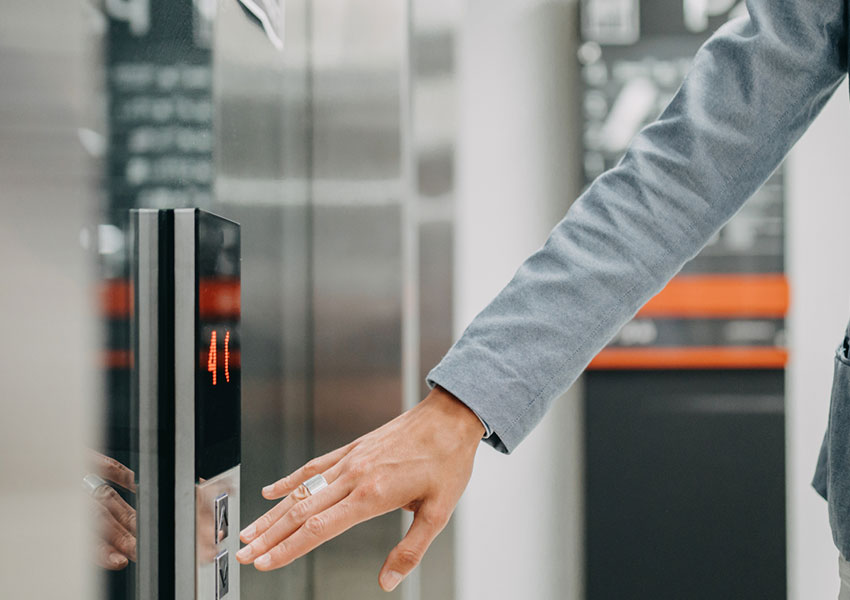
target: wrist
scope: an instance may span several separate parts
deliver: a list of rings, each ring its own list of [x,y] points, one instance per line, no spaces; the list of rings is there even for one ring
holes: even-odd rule
[[[447,390],[438,386],[433,388],[426,398],[422,401],[421,406],[435,409],[447,417],[452,426],[456,428],[456,433],[461,437],[477,444],[485,434],[485,427],[474,411]]]

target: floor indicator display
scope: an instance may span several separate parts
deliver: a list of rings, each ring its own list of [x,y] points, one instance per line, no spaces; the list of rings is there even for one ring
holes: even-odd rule
[[[132,269],[133,305],[134,406],[138,421],[138,564],[136,580],[136,599],[160,599],[235,600],[239,598],[239,570],[234,557],[238,550],[241,406],[240,299],[240,228],[235,222],[195,209],[172,210],[138,210],[132,212],[133,254]]]

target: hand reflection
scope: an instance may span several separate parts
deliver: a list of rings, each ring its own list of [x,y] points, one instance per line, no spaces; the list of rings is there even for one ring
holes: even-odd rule
[[[93,509],[98,530],[98,540],[95,547],[95,560],[98,565],[108,570],[120,570],[126,568],[130,560],[136,561],[136,512],[108,482],[111,482],[131,492],[136,492],[134,473],[120,462],[96,452],[91,451],[91,459],[93,473],[86,476],[84,482],[94,501]]]

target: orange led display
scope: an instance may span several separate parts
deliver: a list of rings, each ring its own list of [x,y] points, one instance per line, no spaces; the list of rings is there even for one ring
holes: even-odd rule
[[[207,364],[207,370],[212,373],[212,382],[213,386],[217,385],[217,333],[214,329],[211,334],[210,347]]]
[[[228,384],[230,381],[229,365],[230,361],[229,340],[230,340],[230,332],[228,329],[225,336],[225,352],[224,356],[225,364],[225,377]]]

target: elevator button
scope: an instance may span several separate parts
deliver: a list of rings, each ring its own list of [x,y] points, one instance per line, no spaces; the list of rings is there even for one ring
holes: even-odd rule
[[[216,600],[219,600],[225,596],[226,596],[229,590],[229,568],[228,564],[229,554],[226,550],[218,554],[215,559],[216,591]]]
[[[215,543],[217,544],[227,538],[229,525],[228,496],[226,493],[219,496],[215,499],[214,515],[215,515]]]

